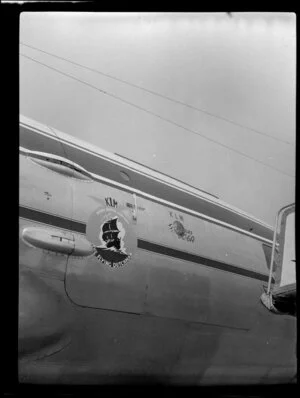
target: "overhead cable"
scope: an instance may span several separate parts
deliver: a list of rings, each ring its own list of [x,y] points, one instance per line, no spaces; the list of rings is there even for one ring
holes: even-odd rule
[[[49,52],[28,44],[20,42],[20,44],[27,47],[48,55],[64,61],[95,73],[102,75],[106,77],[130,86],[148,93],[162,98],[172,102],[186,107],[205,114],[209,116],[226,122],[236,126],[253,132],[257,134],[261,135],[288,145],[294,145],[290,142],[282,139],[271,135],[253,128],[243,125],[235,121],[194,106],[181,101],[162,94],[125,80],[111,75],[90,67],[55,54]]]
[[[223,147],[244,157],[252,160],[265,166],[289,177],[293,178],[295,177],[262,161],[254,158],[240,151],[229,146],[204,135],[198,131],[193,130],[160,115],[147,109],[135,104],[107,91],[101,89],[70,74],[63,72],[58,69],[39,61],[24,54],[20,53],[21,56],[45,67],[58,73],[74,80],[92,88],[103,94],[111,97],[133,107],[158,118],[173,125],[191,133],[200,136],[206,140],[212,142],[217,145]]]

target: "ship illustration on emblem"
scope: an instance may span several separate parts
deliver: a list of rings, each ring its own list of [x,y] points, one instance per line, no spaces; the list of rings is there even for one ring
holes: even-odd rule
[[[106,221],[101,225],[99,237],[102,242],[102,245],[94,246],[96,253],[97,258],[104,263],[111,266],[117,265],[122,266],[129,260],[131,255],[126,253],[126,250],[124,246],[124,242],[125,230],[122,224],[119,220],[117,216]]]
[[[125,230],[121,222],[117,216],[106,221],[101,225],[99,237],[101,242],[102,240],[102,245],[98,246],[94,246],[96,253],[96,257],[103,263],[112,267],[118,265],[119,267],[126,264],[130,258],[132,254],[127,254],[124,246],[124,242]]]
[[[91,214],[87,222],[86,235],[94,250],[93,255],[102,263],[112,268],[124,266],[134,255],[137,249],[137,240],[135,227],[126,215],[126,210],[109,209],[100,207]]]

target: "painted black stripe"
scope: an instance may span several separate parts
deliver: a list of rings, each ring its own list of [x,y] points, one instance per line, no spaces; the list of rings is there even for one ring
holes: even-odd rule
[[[260,280],[267,282],[269,276],[258,273],[254,271],[245,269],[229,264],[203,257],[190,253],[167,247],[153,243],[140,239],[138,239],[138,247],[145,250],[168,256],[200,264],[206,266],[241,275]]]
[[[86,224],[68,219],[55,215],[47,213],[21,206],[19,206],[19,217],[25,218],[34,221],[65,229],[76,232],[82,233],[86,233]]]
[[[147,241],[138,238],[137,243],[138,248],[152,252],[195,263],[221,270],[248,277],[266,282],[268,281],[268,276],[258,273],[254,271],[241,268],[237,266],[204,257],[175,249]],[[59,216],[20,206],[19,209],[19,216],[34,221],[80,233],[85,233],[86,229],[86,224],[81,222],[71,220]]]

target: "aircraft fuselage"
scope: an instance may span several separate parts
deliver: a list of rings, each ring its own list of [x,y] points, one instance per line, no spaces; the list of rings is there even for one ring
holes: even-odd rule
[[[72,138],[59,132],[21,117],[20,134],[20,212],[19,377],[24,382],[83,384],[121,381],[129,377],[148,377],[172,383],[213,384],[269,383],[290,381],[296,374],[296,321],[294,317],[269,313],[260,302],[261,293],[268,280],[273,231],[271,227],[209,195],[175,182],[171,179]]]

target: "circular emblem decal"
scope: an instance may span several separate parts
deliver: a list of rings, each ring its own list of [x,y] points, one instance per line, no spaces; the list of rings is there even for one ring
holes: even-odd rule
[[[182,223],[178,221],[174,221],[172,227],[175,233],[179,236],[181,236],[181,237],[185,235],[185,229]]]
[[[94,254],[101,262],[112,267],[120,267],[125,265],[130,260],[134,253],[137,245],[136,236],[133,227],[124,215],[114,209],[109,210],[101,208],[92,213],[87,224],[86,236],[91,243],[95,251]]]
[[[169,227],[172,232],[176,232],[175,233],[178,237],[179,238],[193,243],[195,240],[195,238],[192,231],[185,229],[184,225],[180,222],[176,220],[173,223],[169,224]]]

